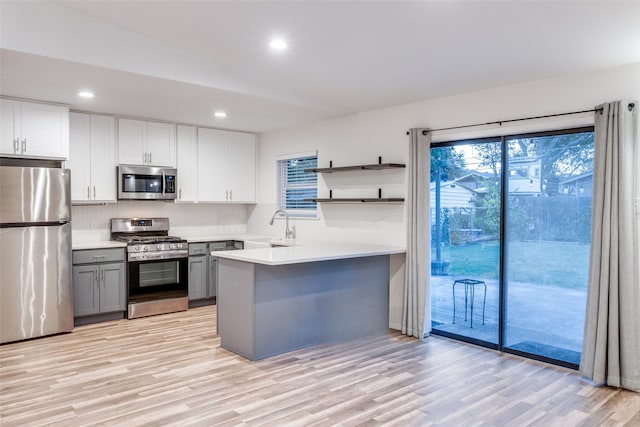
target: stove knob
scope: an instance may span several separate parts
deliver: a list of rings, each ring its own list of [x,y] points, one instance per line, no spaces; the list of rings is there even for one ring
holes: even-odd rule
[[[174,244],[170,244],[170,249],[176,249],[176,245]]]
[[[162,245],[160,244],[159,244],[155,247],[159,250],[163,249],[162,248]]]
[[[137,245],[134,247],[135,251],[140,251],[140,247],[141,246]]]
[[[143,251],[148,251],[149,249],[150,248],[146,245],[144,246],[143,247]]]

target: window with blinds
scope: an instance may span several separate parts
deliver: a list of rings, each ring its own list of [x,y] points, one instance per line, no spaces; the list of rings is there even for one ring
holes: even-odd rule
[[[310,199],[317,198],[317,172],[305,172],[304,169],[317,168],[317,155],[312,156],[298,157],[278,160],[278,204],[280,209],[284,209],[293,217],[316,217],[317,203],[304,199]]]

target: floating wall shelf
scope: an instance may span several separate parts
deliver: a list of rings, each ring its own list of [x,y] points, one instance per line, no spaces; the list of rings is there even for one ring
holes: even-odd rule
[[[382,190],[380,187],[378,190],[378,198],[332,198],[332,190],[329,190],[330,196],[329,198],[316,198],[304,199],[304,201],[316,202],[327,203],[400,203],[404,202],[404,198],[382,198]]]
[[[382,163],[382,157],[378,156],[378,164],[357,165],[338,167],[333,167],[333,162],[330,160],[330,168],[313,168],[303,170],[306,172],[326,173],[371,170],[379,170],[405,168],[405,164],[391,163]],[[382,198],[382,189],[378,188],[378,198],[332,198],[332,190],[329,190],[329,198],[319,198],[303,199],[306,201],[320,203],[400,203],[404,202],[404,198]]]
[[[376,170],[404,168],[407,166],[405,164],[393,163],[382,163],[380,156],[378,164],[357,165],[338,167],[332,167],[332,161],[330,161],[330,168],[316,168],[306,169],[303,171],[307,172],[328,173],[348,171]]]
[[[303,199],[306,201],[318,202],[323,203],[400,203],[404,202],[404,198],[319,198],[315,199]]]

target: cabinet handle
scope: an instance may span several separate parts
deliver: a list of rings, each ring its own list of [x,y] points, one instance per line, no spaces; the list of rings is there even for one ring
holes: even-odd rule
[[[229,200],[228,192],[229,194],[228,190],[225,190],[225,200],[229,201],[227,200]]]
[[[27,142],[26,138],[23,138],[22,141],[22,153],[25,153],[27,151],[26,148]]]
[[[229,190],[229,200],[231,201],[233,200],[232,195],[232,190]]]
[[[94,270],[94,282],[96,283],[96,287],[99,288],[99,279],[98,270]]]
[[[104,278],[105,272],[104,274],[104,270],[105,269],[101,270],[101,280],[104,288],[105,286],[106,288],[105,284],[105,280]]]
[[[17,154],[19,150],[19,138],[15,138],[13,142],[14,155],[15,154]]]
[[[147,154],[145,151],[143,154],[143,164],[146,164],[147,162]]]
[[[95,201],[96,197],[96,188],[94,184],[93,189],[93,198]]]
[[[182,199],[182,188],[179,189],[179,195],[178,197],[181,201]]]
[[[87,199],[89,200],[91,199],[90,192],[90,186],[87,186]]]
[[[153,153],[149,152],[149,164],[152,164],[152,154]]]

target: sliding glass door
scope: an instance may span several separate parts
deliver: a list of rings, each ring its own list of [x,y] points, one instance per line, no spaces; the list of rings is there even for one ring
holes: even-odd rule
[[[431,268],[432,326],[435,333],[515,353],[574,367],[579,363],[584,321],[590,240],[593,145],[593,132],[591,128],[475,140],[456,141],[431,146],[430,202],[432,263]]]
[[[505,142],[509,153],[507,186],[509,196],[506,200],[505,314],[503,346],[515,351],[533,354],[543,358],[554,359],[575,365],[579,364],[586,305],[586,291],[589,262],[593,163],[593,131],[579,131],[574,133],[548,134],[508,138]]]
[[[431,148],[430,207],[431,223],[431,292],[433,328],[444,335],[464,337],[471,341],[497,345],[499,341],[499,298],[501,245],[500,241],[501,189],[501,139],[489,139],[442,145]]]

